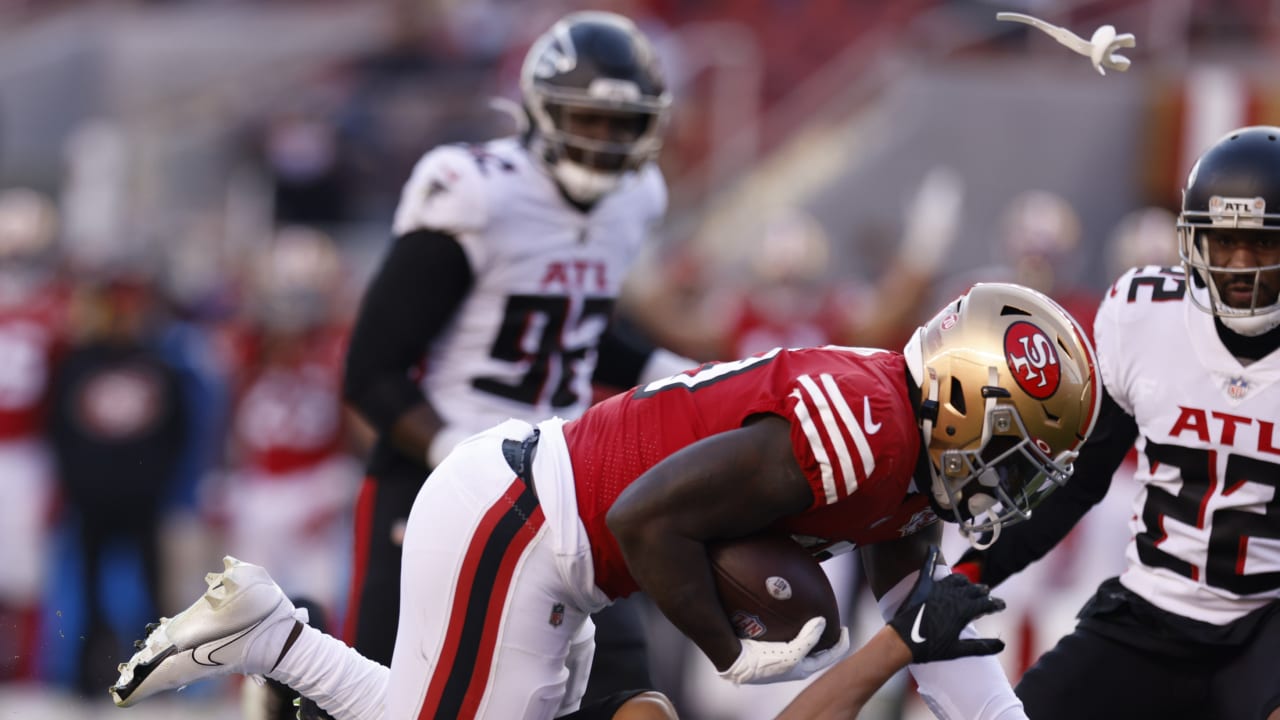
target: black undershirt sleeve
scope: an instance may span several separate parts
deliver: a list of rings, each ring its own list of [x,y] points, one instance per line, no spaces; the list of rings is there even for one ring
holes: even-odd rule
[[[598,359],[592,380],[594,384],[621,389],[631,388],[638,383],[639,377],[655,348],[653,344],[632,320],[625,315],[619,314],[614,317],[600,340],[598,351]]]
[[[431,230],[418,230],[396,238],[365,292],[356,319],[346,359],[343,390],[344,400],[381,434],[385,435],[403,413],[424,400],[423,392],[409,373],[422,362],[430,345],[454,315],[472,287],[473,274],[462,247],[453,235]]]
[[[1107,494],[1113,476],[1139,434],[1135,419],[1127,413],[1104,390],[1099,417],[1093,432],[1082,447],[1071,479],[1034,509],[1030,520],[1004,528],[997,542],[985,551],[969,550],[960,558],[960,562],[981,558],[981,581],[993,587],[1042,557],[1068,534],[1078,521]]]

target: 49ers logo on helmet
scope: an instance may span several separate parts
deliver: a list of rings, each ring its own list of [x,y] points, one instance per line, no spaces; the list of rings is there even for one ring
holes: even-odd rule
[[[1052,396],[1060,386],[1061,371],[1057,353],[1050,338],[1037,326],[1030,322],[1019,321],[1009,325],[1004,338],[1004,349],[1009,369],[1020,388],[1035,399],[1043,400]]]

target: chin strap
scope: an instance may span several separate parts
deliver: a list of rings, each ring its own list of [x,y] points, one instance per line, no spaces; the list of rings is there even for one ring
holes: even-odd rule
[[[970,527],[963,523],[960,524],[960,529],[962,534],[974,550],[982,551],[990,547],[997,541],[1000,536],[1003,524],[1002,522],[988,512],[983,513],[991,518],[992,528],[989,539],[984,541],[983,539],[989,533],[974,533]]]
[[[924,449],[927,451],[931,443],[933,427],[937,419],[939,404],[938,400],[939,386],[936,374],[932,368],[928,368],[928,394],[921,404],[921,427]]]

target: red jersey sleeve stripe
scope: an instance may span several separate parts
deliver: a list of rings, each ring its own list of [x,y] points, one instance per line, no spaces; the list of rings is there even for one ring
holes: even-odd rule
[[[857,483],[852,456],[846,444],[840,422],[833,412],[830,398],[814,381],[811,376],[803,375],[797,379],[809,396],[818,415],[819,435],[825,435],[831,446],[833,455],[839,466],[829,462],[831,469],[831,487],[826,490],[831,502],[848,493],[850,486],[856,489]]]
[[[823,386],[832,399],[832,403],[858,451],[863,471],[861,477],[866,478],[870,477],[875,469],[875,459],[863,428],[830,374],[822,374],[821,378]],[[851,481],[848,492],[852,494],[857,488],[857,479],[850,475],[847,482]]]
[[[838,499],[831,464],[817,427],[814,423],[804,395],[800,390],[796,389],[792,393],[797,399],[795,413],[803,433],[808,441],[810,449],[819,466],[822,477],[823,493],[826,504],[834,504]]]

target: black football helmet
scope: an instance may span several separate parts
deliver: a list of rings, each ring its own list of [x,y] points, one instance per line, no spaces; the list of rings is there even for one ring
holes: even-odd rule
[[[1224,136],[1199,157],[1189,174],[1177,223],[1180,256],[1188,281],[1189,294],[1197,307],[1218,316],[1228,328],[1244,335],[1258,335],[1280,324],[1280,225],[1280,127],[1258,126],[1237,129]],[[1254,265],[1214,265],[1210,253],[1211,244],[1249,242],[1253,249]]]
[[[531,121],[530,138],[564,191],[577,202],[592,203],[614,188],[622,174],[654,158],[660,149],[670,101],[670,97],[650,43],[630,20],[614,13],[589,11],[568,14],[534,42],[526,57],[520,77],[524,105]],[[573,130],[573,114],[607,116],[616,129],[605,136],[589,136]]]

